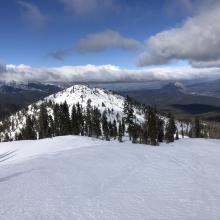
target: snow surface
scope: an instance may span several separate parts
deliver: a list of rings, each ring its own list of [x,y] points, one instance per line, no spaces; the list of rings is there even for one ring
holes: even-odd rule
[[[34,141],[21,141],[10,143],[0,143],[0,154],[9,152],[8,156],[0,158],[0,205],[0,220],[7,220],[86,220],[111,220],[164,219],[209,220],[220,219],[220,140],[182,139],[172,144],[163,144],[159,147],[154,147],[143,145],[136,145],[128,143],[119,143],[115,141],[107,142],[86,137],[74,136],[67,136]]]

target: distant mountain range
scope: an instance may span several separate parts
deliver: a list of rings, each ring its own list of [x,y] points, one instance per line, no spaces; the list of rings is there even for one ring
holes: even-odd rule
[[[181,83],[170,83],[157,89],[143,89],[132,91],[126,91],[120,92],[120,94],[129,96],[138,101],[147,105],[156,106],[166,111],[173,111],[180,115],[188,116],[206,114],[211,112],[215,112],[216,114],[220,113],[220,90],[217,86],[220,81],[218,82],[201,83],[190,85],[185,85]]]
[[[122,93],[120,94],[127,95],[128,95],[139,101],[149,105],[156,105],[162,107],[169,106],[175,104],[185,104],[183,105],[192,104],[202,104],[209,105],[220,106],[220,99],[216,97],[212,97],[205,95],[198,94],[194,92],[189,91],[188,88],[181,84],[174,83],[170,83],[158,89],[144,89],[133,91],[120,92]]]
[[[192,93],[203,95],[216,97],[220,98],[220,79],[216,80],[207,82],[196,83],[188,86],[188,91]]]
[[[33,83],[20,83],[12,82],[10,83],[0,83],[0,119],[1,119],[22,108],[32,103],[53,93],[60,91],[62,88],[59,86],[51,84]]]
[[[220,100],[220,79],[206,82],[202,81],[182,81],[178,82],[160,81],[137,82],[129,83],[131,82],[99,83],[86,83],[92,87],[99,87],[114,91],[124,96],[127,95],[140,102],[151,106],[155,105],[163,110],[174,111],[179,114],[188,116],[205,114],[214,112],[219,114]],[[72,82],[66,83],[60,83],[60,85],[55,84],[48,84],[32,82],[30,83],[18,83],[14,82],[8,83],[0,83],[0,119],[1,119],[22,108],[34,102],[51,94],[61,91],[61,90],[77,83]],[[215,118],[215,114],[211,116]]]
[[[35,91],[47,93],[54,92],[56,92],[59,87],[61,90],[60,86],[53,84],[33,83],[35,82],[25,83],[11,82],[9,83],[0,83],[0,92],[3,93],[11,93],[11,94],[19,92],[30,91]]]

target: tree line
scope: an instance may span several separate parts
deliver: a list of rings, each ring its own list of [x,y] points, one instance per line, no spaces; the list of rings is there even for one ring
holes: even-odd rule
[[[145,115],[144,121],[140,121],[137,117],[135,112],[137,108],[130,98],[127,97],[124,103],[123,116],[111,109],[107,109],[102,112],[96,107],[91,105],[91,100],[88,100],[86,108],[84,108],[78,103],[72,106],[71,111],[67,103],[58,104],[50,102],[51,103],[43,103],[38,107],[34,107],[39,109],[37,115],[27,115],[25,126],[21,131],[15,135],[15,140],[32,140],[67,135],[79,135],[100,138],[108,141],[112,139],[123,142],[126,135],[134,143],[138,143],[156,145],[164,141],[168,143],[174,141],[174,139],[178,139],[178,131],[176,127],[174,118],[172,114],[169,114],[166,120],[162,118],[155,108],[148,107],[144,109]],[[6,134],[5,142],[6,141],[10,140],[9,135]]]
[[[15,135],[15,140],[39,139],[67,135],[78,135],[99,138],[106,140],[116,139],[120,142],[124,141],[126,135],[134,143],[146,144],[155,146],[162,142],[170,143],[179,138],[179,132],[183,138],[186,134],[187,136],[197,138],[204,138],[209,137],[210,133],[207,126],[198,119],[200,118],[195,118],[192,123],[180,122],[180,126],[179,131],[176,126],[174,116],[170,113],[164,117],[157,111],[156,107],[146,107],[134,102],[127,96],[124,103],[123,116],[111,109],[107,109],[102,112],[96,107],[91,105],[92,100],[88,100],[85,109],[78,103],[72,106],[71,111],[67,103],[58,104],[50,102],[44,102],[39,106],[33,105],[32,115],[27,114],[28,109],[24,110],[20,116],[19,114],[19,120],[26,115],[26,122],[23,129]],[[10,121],[5,121],[3,126],[0,125],[0,131],[5,133],[4,138],[1,138],[2,141],[10,141],[10,132],[6,133],[8,127],[16,127],[14,120]],[[144,113],[144,120],[139,118],[137,111]],[[184,130],[183,125],[188,125]],[[105,107],[104,102],[103,105]]]
[[[127,97],[124,104],[124,111],[123,111],[125,116],[124,118],[127,125],[127,130],[129,137],[130,140],[134,143],[148,144],[156,146],[165,141],[168,143],[173,142],[175,138],[178,139],[178,129],[177,129],[173,115],[170,113],[167,117],[167,122],[164,117],[163,119],[157,110],[156,107],[148,107],[144,112],[144,122],[141,123],[137,122],[137,119],[134,113],[133,103],[130,101],[129,97]]]

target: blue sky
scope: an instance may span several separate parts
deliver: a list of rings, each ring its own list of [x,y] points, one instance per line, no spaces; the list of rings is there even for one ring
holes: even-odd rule
[[[0,81],[7,81],[15,80],[20,81],[41,81],[45,82],[62,81],[139,81],[156,79],[167,80],[174,80],[206,78],[218,78],[220,73],[220,0],[215,0],[0,0]]]
[[[81,39],[86,38],[88,34],[103,33],[108,30],[120,34],[123,38],[136,40],[144,45],[144,41],[155,34],[181,24],[192,12],[182,0],[177,5],[176,1],[168,0],[89,0],[91,1],[79,0],[28,0],[24,1],[10,0],[2,0],[0,3],[0,63],[7,64],[25,64],[33,66],[46,66],[83,65],[90,64],[99,65],[110,64],[119,66],[123,68],[136,68],[136,59],[138,55],[142,50],[141,46],[137,50],[122,48],[118,45],[111,45],[100,51],[79,52],[74,49]],[[62,60],[54,58],[54,54],[64,54]]]

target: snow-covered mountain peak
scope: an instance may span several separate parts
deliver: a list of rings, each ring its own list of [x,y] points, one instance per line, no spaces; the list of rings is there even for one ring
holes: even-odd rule
[[[75,85],[64,90],[49,96],[43,99],[12,115],[7,119],[3,122],[0,122],[0,128],[3,127],[2,133],[0,129],[0,139],[4,140],[6,132],[8,134],[10,139],[14,140],[17,134],[21,133],[22,130],[26,125],[27,116],[33,116],[38,120],[40,109],[40,105],[45,102],[47,110],[49,116],[54,117],[54,104],[63,104],[65,101],[67,104],[69,109],[69,113],[71,114],[73,106],[79,103],[84,113],[86,112],[86,108],[88,104],[88,101],[90,101],[91,106],[98,108],[102,114],[105,110],[108,114],[107,115],[108,121],[121,120],[125,116],[123,112],[125,98],[119,95],[114,94],[107,90],[99,88],[91,88],[87,86],[83,85]],[[134,114],[136,117],[136,122],[140,123],[144,121],[144,116],[143,109],[140,109],[134,106]]]
[[[45,98],[46,101],[51,101],[60,104],[66,101],[70,108],[73,104],[77,104],[78,102],[85,108],[87,104],[88,100],[91,100],[91,105],[94,106],[98,107],[101,111],[105,110],[106,108],[111,109],[113,109],[118,112],[122,112],[123,110],[124,101],[124,97],[112,93],[107,90],[99,88],[91,88],[87,86],[83,85],[75,85],[73,86],[68,88],[62,91]]]

